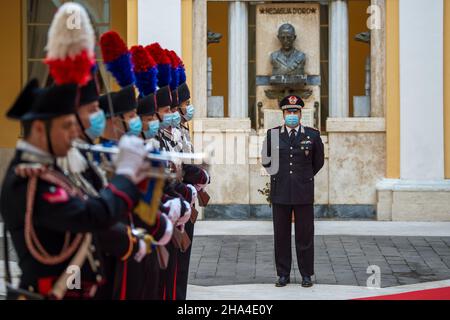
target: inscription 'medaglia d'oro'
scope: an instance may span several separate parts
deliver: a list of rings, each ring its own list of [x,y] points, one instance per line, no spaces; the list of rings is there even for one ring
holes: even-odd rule
[[[277,8],[271,7],[273,8],[269,8],[265,7],[267,8],[259,8],[259,13],[262,14],[269,14],[273,15],[278,14],[300,14],[298,15],[316,14],[317,12],[317,8],[303,8],[293,7]]]

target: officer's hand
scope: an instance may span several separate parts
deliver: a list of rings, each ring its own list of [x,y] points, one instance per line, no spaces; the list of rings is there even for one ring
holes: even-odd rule
[[[153,170],[151,165],[149,161],[144,161],[143,163],[138,169],[135,176],[135,183],[138,184],[144,180],[149,178],[149,173],[152,169]]]
[[[124,175],[128,177],[137,185],[142,179],[142,166],[144,166],[144,159],[147,153],[144,144],[143,140],[135,136],[124,135],[120,140],[118,145],[119,149],[119,153],[115,161],[116,170],[116,174]]]

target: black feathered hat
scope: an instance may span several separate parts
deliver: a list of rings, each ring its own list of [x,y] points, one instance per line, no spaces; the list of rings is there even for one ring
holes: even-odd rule
[[[24,113],[19,119],[23,121],[40,120],[46,120],[69,114],[74,114],[76,111],[77,100],[79,97],[78,84],[66,84],[64,85],[54,85],[41,90],[36,96],[28,112]],[[20,109],[18,106],[16,110]]]
[[[84,86],[80,88],[80,100],[79,105],[82,106],[99,100],[99,91],[96,79],[95,79],[93,75],[93,79],[92,79]]]
[[[184,81],[177,89],[178,93],[178,97],[179,103],[180,104],[190,99],[191,98],[190,91],[188,85]]]
[[[157,108],[160,108],[170,106],[172,105],[172,98],[171,91],[169,86],[165,86],[156,91],[156,96]]]
[[[110,93],[112,103],[112,107],[114,114],[114,116],[121,115],[127,112],[134,110],[138,107],[134,86],[130,85],[123,88],[117,92]],[[105,113],[106,117],[111,117],[112,115],[110,111],[107,94],[100,96],[99,103],[100,107]]]
[[[154,115],[156,111],[156,97],[154,94],[150,94],[142,98],[138,101],[138,105],[137,112],[140,116]]]
[[[179,106],[179,102],[178,93],[177,89],[173,90],[171,92],[172,99],[171,108],[174,108]]]
[[[39,87],[38,79],[31,79],[19,94],[14,103],[11,107],[6,114],[7,117],[13,119],[20,120],[23,115],[28,111],[29,111],[36,98],[41,91]]]

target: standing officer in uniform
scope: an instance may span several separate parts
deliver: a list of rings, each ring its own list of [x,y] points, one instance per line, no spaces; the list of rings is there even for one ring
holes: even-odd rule
[[[267,154],[270,161],[263,161],[263,166],[269,168],[276,163],[277,158],[279,165],[271,173],[271,199],[273,211],[275,258],[278,280],[275,285],[280,288],[290,283],[291,259],[291,230],[292,212],[294,212],[295,222],[295,239],[297,259],[299,270],[302,276],[302,287],[312,287],[311,277],[314,273],[314,177],[324,165],[324,147],[318,130],[304,126],[300,123],[301,117],[301,110],[304,104],[301,98],[293,94],[284,98],[280,103],[285,124],[268,130],[266,140],[267,153],[263,149],[263,160]]]

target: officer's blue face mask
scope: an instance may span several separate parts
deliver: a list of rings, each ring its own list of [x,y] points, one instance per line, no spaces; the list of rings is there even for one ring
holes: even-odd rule
[[[94,140],[102,135],[106,126],[106,119],[105,114],[103,110],[100,110],[94,113],[92,113],[89,117],[90,128],[85,129],[85,133],[86,133],[88,137]]]
[[[158,132],[159,128],[160,128],[160,124],[159,120],[153,120],[148,122],[148,129],[144,132],[147,139],[155,137]]]
[[[184,116],[185,120],[188,121],[192,120],[195,112],[195,109],[193,105],[188,105],[186,109],[186,114]]]
[[[179,112],[177,111],[173,113],[172,114],[172,125],[170,126],[174,127],[178,127],[181,121],[181,116]]]
[[[295,127],[299,125],[299,115],[295,114],[289,114],[285,116],[285,124],[290,127]]]
[[[172,115],[174,114],[168,113],[167,113],[163,115],[163,119],[161,123],[160,122],[160,127],[163,129],[165,129],[171,126],[172,124]]]
[[[128,121],[129,131],[128,129],[128,134],[138,136],[142,131],[142,122],[139,116],[136,116]]]

